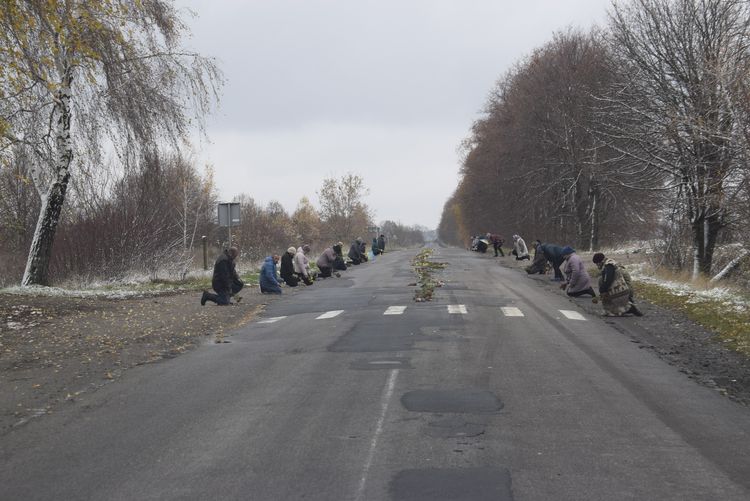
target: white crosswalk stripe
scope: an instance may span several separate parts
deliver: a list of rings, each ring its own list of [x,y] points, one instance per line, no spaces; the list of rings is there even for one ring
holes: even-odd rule
[[[257,323],[265,324],[269,324],[277,322],[286,318],[288,317],[284,316],[281,316],[279,317],[273,317],[263,320],[262,320]]]
[[[582,314],[576,311],[570,310],[559,310],[566,318],[574,320],[580,320],[585,321],[586,319]]]
[[[465,305],[461,304],[459,305],[448,305],[448,313],[451,314],[467,314],[467,310]]]
[[[329,311],[320,315],[316,318],[316,320],[333,318],[339,315],[345,311],[343,310],[332,310],[334,311]]]
[[[389,306],[382,315],[399,315],[403,314],[407,307],[405,306]]]
[[[508,317],[524,317],[523,313],[519,308],[515,307],[501,307],[501,310],[504,315]]]

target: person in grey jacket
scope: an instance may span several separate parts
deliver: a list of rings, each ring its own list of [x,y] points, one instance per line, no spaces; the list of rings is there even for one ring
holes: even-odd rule
[[[317,275],[321,278],[327,278],[332,276],[333,267],[336,260],[336,254],[332,248],[330,247],[325,249],[316,262],[318,268],[320,273]]]

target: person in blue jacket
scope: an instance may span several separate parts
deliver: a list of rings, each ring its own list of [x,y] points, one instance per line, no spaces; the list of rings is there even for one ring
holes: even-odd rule
[[[276,265],[280,259],[279,255],[267,256],[261,268],[260,279],[260,289],[262,293],[282,294],[282,291],[276,275]]]
[[[563,247],[554,244],[542,243],[540,247],[545,257],[552,265],[554,272],[554,277],[550,280],[557,281],[563,281],[563,275],[560,268],[564,261],[564,251]]]

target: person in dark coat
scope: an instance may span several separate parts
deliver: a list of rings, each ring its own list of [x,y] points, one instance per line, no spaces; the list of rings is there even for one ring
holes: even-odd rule
[[[280,261],[280,256],[276,255],[266,257],[266,258],[261,269],[260,278],[260,287],[261,293],[282,294],[282,291],[276,275],[276,264]]]
[[[502,248],[502,244],[504,243],[504,239],[500,235],[487,233],[487,238],[492,245],[494,250],[494,257],[500,256],[505,257],[504,252]]]
[[[216,293],[215,294],[204,291],[201,298],[201,305],[205,305],[206,301],[211,301],[219,305],[230,305],[230,297],[236,294],[243,288],[244,284],[237,274],[236,269],[235,261],[239,253],[237,247],[230,247],[222,252],[216,260],[214,267],[212,281],[212,287]]]
[[[525,268],[526,272],[529,274],[545,274],[546,270],[546,263],[547,261],[541,248],[542,243],[538,239],[534,243],[535,254],[534,255],[534,259],[531,264]]]
[[[377,241],[377,245],[379,249],[381,254],[384,253],[386,244],[386,240],[384,235],[382,234],[378,237]]]
[[[363,243],[361,238],[357,238],[351,245],[348,254],[348,256],[351,261],[353,265],[360,265],[363,261],[363,256],[361,252],[361,244]]]
[[[343,242],[339,242],[333,246],[333,250],[336,256],[334,261],[333,268],[335,270],[346,271],[347,267],[343,258],[342,250],[343,246]]]
[[[560,267],[564,261],[563,247],[553,244],[545,243],[541,245],[541,249],[545,257],[552,265],[554,272],[554,276],[553,281],[563,281],[564,279]]]
[[[360,258],[362,262],[366,262],[369,261],[367,254],[366,244],[364,241],[360,241],[359,248],[360,254]]]
[[[283,281],[290,287],[295,287],[298,285],[299,281],[294,271],[293,260],[296,253],[296,248],[292,246],[287,249],[287,250],[281,258],[280,275]]]
[[[379,248],[377,238],[373,237],[372,242],[372,251],[374,256],[381,254],[381,249]]]

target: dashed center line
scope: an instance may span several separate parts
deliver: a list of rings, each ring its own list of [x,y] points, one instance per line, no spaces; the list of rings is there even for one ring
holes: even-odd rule
[[[508,317],[524,317],[523,313],[519,308],[515,307],[501,307],[501,310],[504,315]]]
[[[384,315],[399,315],[403,314],[407,307],[405,306],[389,306],[383,314]]]
[[[278,317],[274,317],[259,321],[258,323],[263,324],[269,324],[277,322],[286,318],[288,318],[285,316],[282,316]]]
[[[329,311],[320,315],[316,318],[316,320],[333,318],[339,315],[345,311],[343,310],[332,310],[334,311]]]
[[[585,321],[586,319],[582,314],[576,311],[570,310],[559,310],[566,318],[574,320],[580,320]]]
[[[451,314],[467,314],[467,310],[465,305],[461,304],[459,305],[448,305],[448,313]]]

